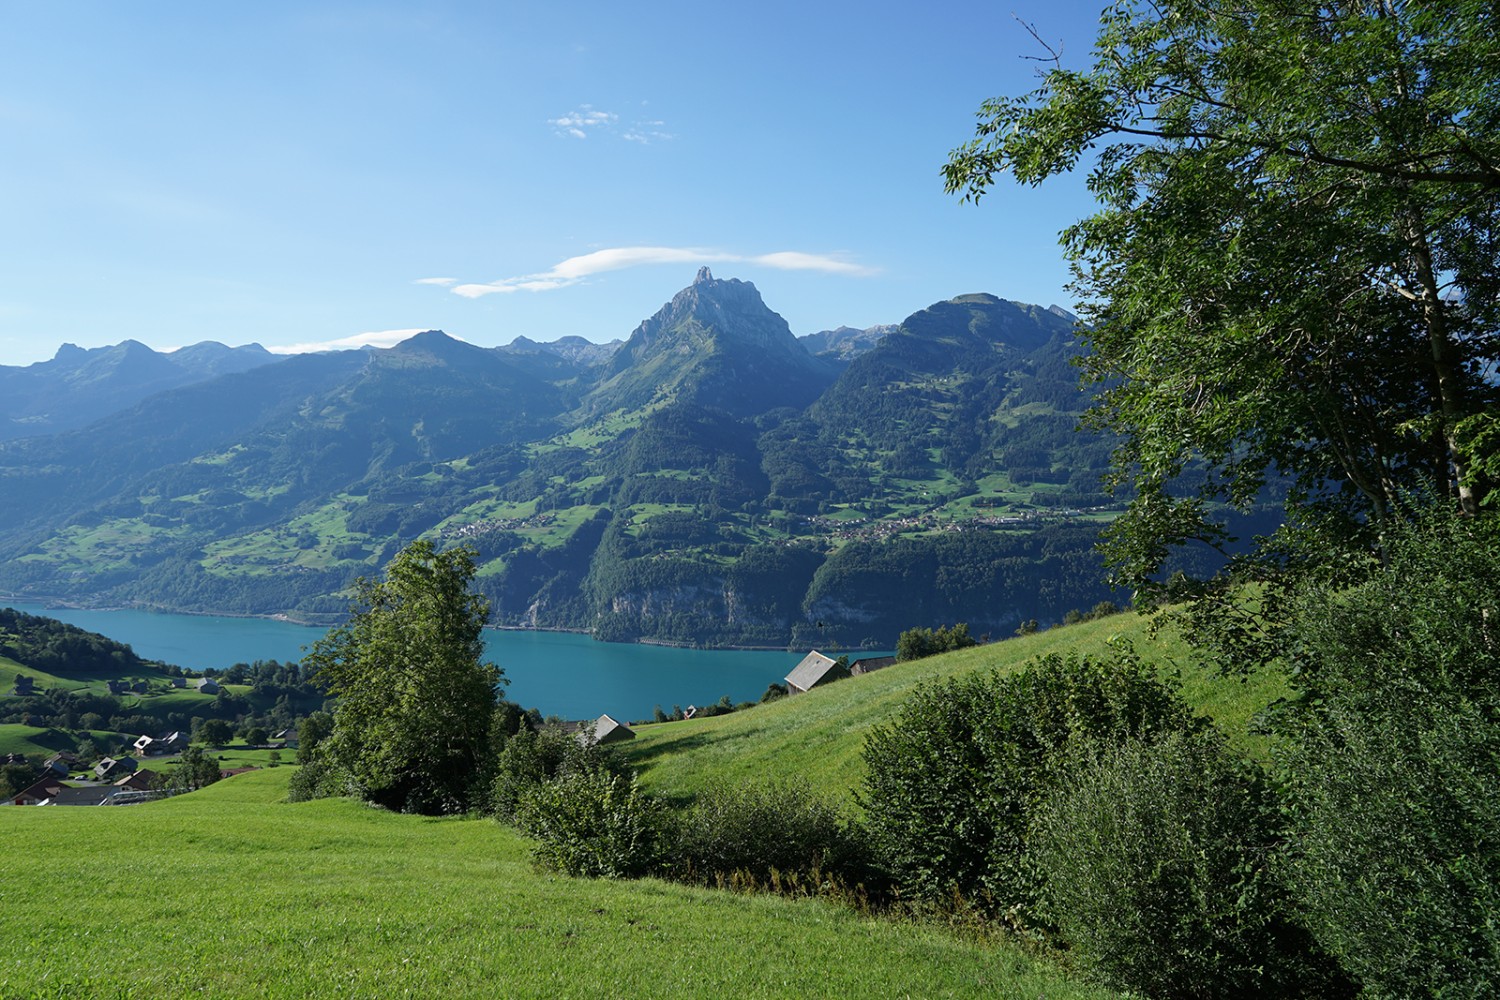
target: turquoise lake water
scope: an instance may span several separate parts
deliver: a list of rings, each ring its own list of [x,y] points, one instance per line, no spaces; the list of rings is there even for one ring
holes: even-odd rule
[[[709,704],[728,694],[733,701],[757,700],[771,682],[780,682],[806,652],[706,651],[633,644],[601,643],[577,634],[486,630],[485,637],[489,659],[501,667],[510,682],[505,696],[521,705],[568,718],[589,718],[606,712],[623,720],[649,718],[658,704],[670,713],[674,705]],[[4,604],[32,614],[48,616],[132,645],[138,655],[197,670],[209,667],[223,670],[237,662],[260,660],[296,661],[325,630],[265,619],[166,614],[132,610],[80,610],[9,601]]]

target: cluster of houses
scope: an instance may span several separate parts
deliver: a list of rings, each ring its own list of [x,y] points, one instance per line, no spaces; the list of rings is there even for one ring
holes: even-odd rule
[[[785,678],[788,694],[801,694],[817,686],[844,678],[864,675],[894,664],[897,659],[893,656],[876,656],[839,660],[815,650],[808,653]],[[635,731],[606,713],[591,723],[586,721],[564,723],[565,730],[575,734],[580,741],[592,740],[593,744],[610,744],[635,738]],[[683,713],[685,720],[697,717],[698,707],[690,705]]]
[[[146,681],[131,682],[119,680],[108,680],[106,683],[110,694],[118,695],[128,693],[146,693],[150,688]],[[220,694],[221,686],[211,678],[203,677],[192,681],[192,686],[200,693],[211,695]],[[189,679],[181,676],[170,677],[170,684],[172,688],[184,689],[189,686]]]
[[[121,695],[133,693],[142,694],[150,692],[150,684],[145,680],[132,681],[116,679],[109,679],[104,682],[110,695]],[[10,695],[24,697],[42,693],[35,685],[35,679],[27,675],[16,675]],[[217,695],[221,690],[221,686],[211,678],[204,677],[193,680],[193,686],[200,694]],[[179,676],[170,677],[171,687],[184,689],[189,686],[189,679]]]
[[[73,771],[83,766],[83,762],[72,753],[60,752],[49,757],[44,763],[44,774],[31,785],[12,796],[5,804],[24,805],[102,805],[144,801],[159,794],[155,789],[157,772],[140,767],[137,760],[127,755],[117,758],[105,757],[92,769],[99,782],[80,786],[69,785],[65,781]]]
[[[86,762],[71,752],[55,753],[45,761],[43,775],[31,785],[5,800],[0,805],[121,805],[144,801],[166,794],[157,788],[159,773],[140,766],[140,759],[179,754],[189,746],[190,738],[186,732],[174,731],[160,737],[142,736],[133,743],[130,753],[102,758],[91,769],[93,778],[85,784],[69,785],[65,779],[86,769]],[[283,747],[296,748],[297,738],[294,728],[278,731],[272,739]],[[255,768],[221,770],[221,775],[226,777]],[[17,757],[15,762],[24,762],[25,757]]]

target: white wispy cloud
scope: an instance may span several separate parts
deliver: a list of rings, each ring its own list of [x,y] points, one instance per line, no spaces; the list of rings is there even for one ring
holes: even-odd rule
[[[815,254],[793,251],[784,251],[755,255],[737,254],[709,248],[636,246],[604,249],[566,259],[546,271],[480,283],[459,283],[450,289],[453,293],[468,298],[525,291],[548,291],[577,284],[596,274],[658,264],[685,264],[692,265],[734,263],[763,266],[781,270],[813,271],[851,276],[871,276],[876,270],[853,262],[840,254]]]
[[[612,129],[618,121],[619,116],[615,113],[597,110],[590,105],[583,105],[579,109],[549,121],[557,133],[585,140],[592,132],[604,129]]]
[[[425,332],[425,328],[365,332],[346,337],[320,342],[310,342],[287,345],[268,346],[267,350],[272,353],[286,355],[366,348],[364,347],[388,348],[419,333]]]
[[[641,119],[622,124],[619,114],[598,109],[586,104],[571,112],[547,121],[558,135],[581,139],[587,139],[596,134],[614,136],[630,142],[646,145],[675,138],[674,134],[666,130],[666,122],[655,119]]]
[[[427,278],[416,279],[413,283],[423,285],[434,285],[446,287],[457,284],[459,279],[448,277],[431,277]]]

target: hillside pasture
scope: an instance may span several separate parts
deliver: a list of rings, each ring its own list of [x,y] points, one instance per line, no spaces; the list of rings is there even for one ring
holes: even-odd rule
[[[1216,722],[1240,751],[1263,760],[1270,750],[1264,738],[1250,732],[1254,715],[1286,692],[1284,680],[1271,670],[1262,671],[1247,680],[1225,678],[1192,663],[1184,644],[1169,632],[1153,635],[1148,621],[1132,612],[890,666],[874,673],[837,682],[733,714],[638,727],[638,738],[623,746],[624,755],[642,772],[642,782],[651,793],[686,800],[714,785],[764,778],[800,779],[824,794],[850,801],[863,775],[862,751],[866,734],[894,717],[908,697],[921,686],[988,670],[1015,671],[1037,657],[1052,653],[1113,656],[1112,643],[1127,643],[1165,675],[1179,680],[1184,698]]]
[[[828,903],[694,889],[665,883],[576,880],[537,873],[526,841],[493,821],[405,817],[341,799],[286,805],[287,767],[237,776],[190,795],[127,808],[12,808],[3,816],[12,844],[26,844],[28,860],[49,874],[45,893],[23,878],[0,882],[0,996],[11,998],[102,996],[128,998],[198,995],[217,997],[397,996],[490,997],[860,996],[1104,998],[1113,994],[1070,984],[1054,969],[999,943],[971,939],[934,927],[868,918]]]

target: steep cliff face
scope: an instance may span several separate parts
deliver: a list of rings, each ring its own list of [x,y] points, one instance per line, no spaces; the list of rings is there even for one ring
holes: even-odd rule
[[[832,382],[834,371],[811,355],[780,316],[767,307],[753,284],[735,279],[719,280],[703,267],[695,280],[648,320],[643,321],[609,361],[604,381],[586,397],[586,405],[595,412],[638,408],[664,400],[708,406],[739,416],[752,416],[782,406],[804,407]]]

